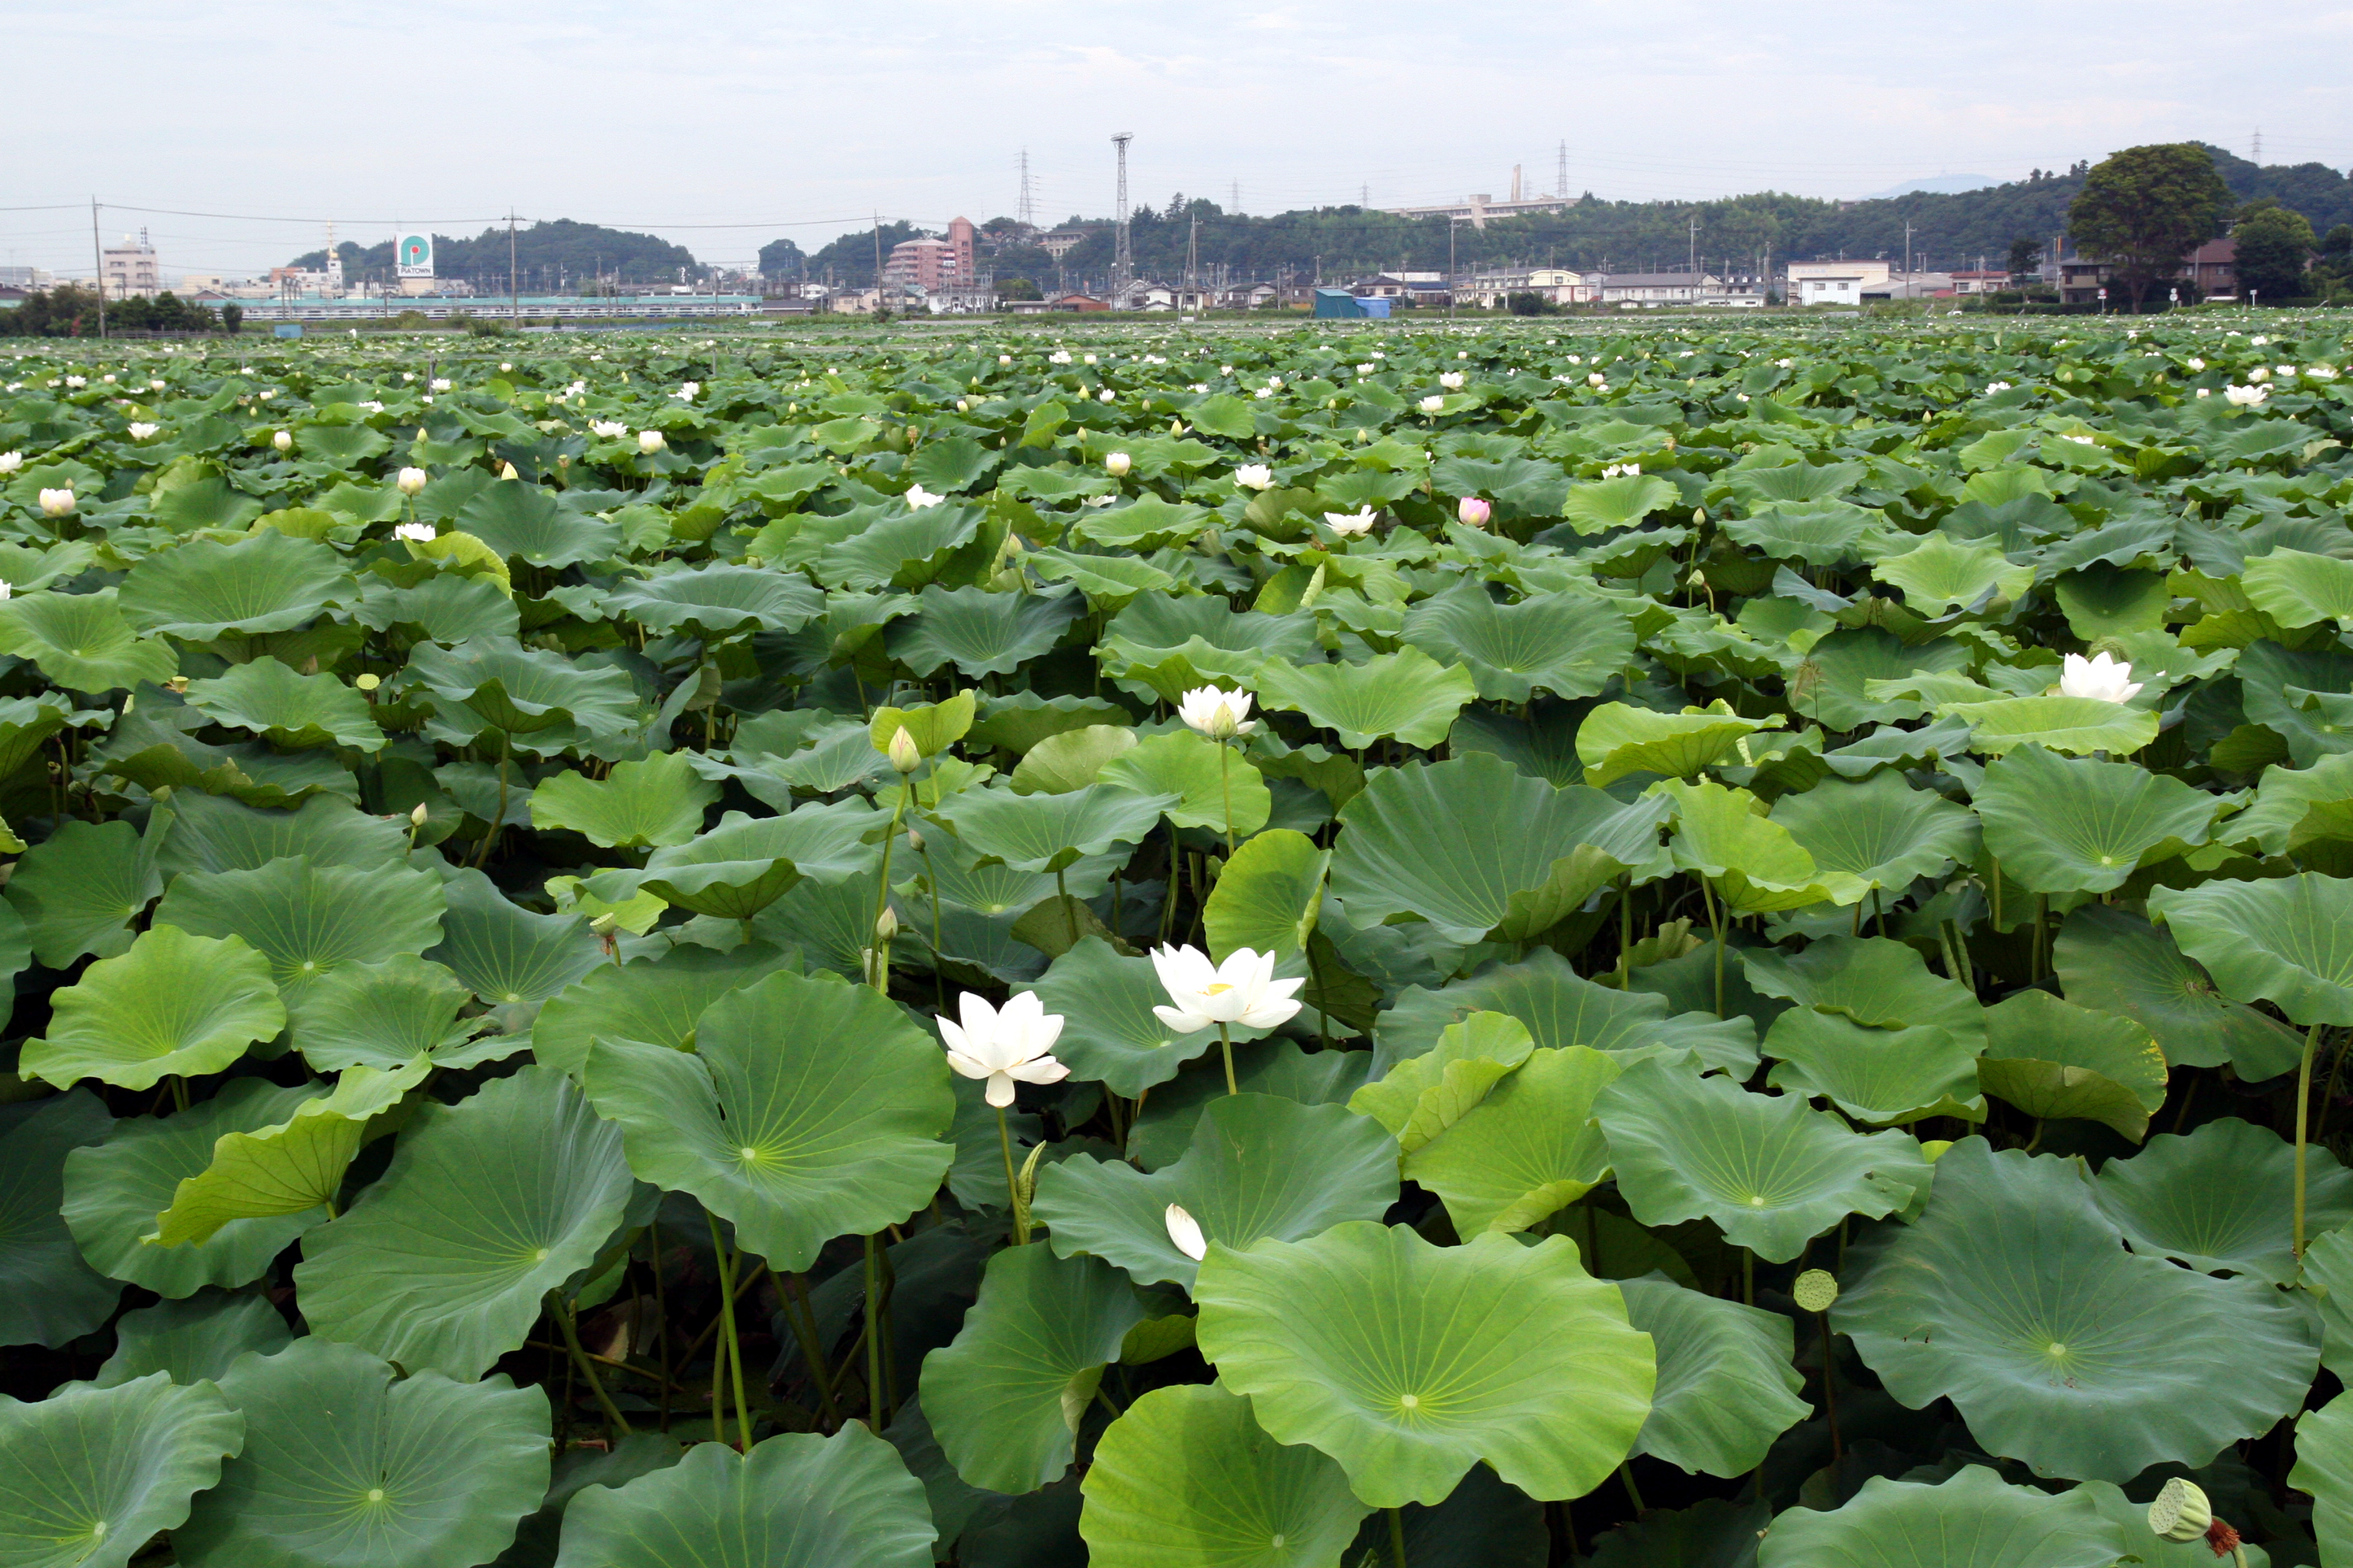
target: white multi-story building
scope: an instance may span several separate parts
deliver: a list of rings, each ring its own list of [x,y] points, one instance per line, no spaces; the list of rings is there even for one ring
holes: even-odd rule
[[[109,298],[147,297],[162,291],[163,286],[157,254],[142,230],[135,238],[126,234],[118,244],[101,248],[100,273],[104,291]]]
[[[1787,302],[1795,307],[1822,304],[1860,305],[1866,287],[1883,294],[1892,276],[1892,268],[1885,260],[1791,262],[1787,267]]]

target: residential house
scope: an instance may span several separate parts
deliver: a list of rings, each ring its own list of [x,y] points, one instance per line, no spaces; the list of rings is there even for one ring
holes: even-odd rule
[[[1112,307],[1109,301],[1083,293],[1068,293],[1059,297],[1050,302],[1050,308],[1055,311],[1086,313],[1110,310]]]
[[[2235,269],[2235,240],[2225,238],[2206,242],[2181,259],[2177,279],[2154,284],[2150,298],[2161,298],[2179,289],[2181,300],[2191,303],[2204,298],[2233,298],[2239,293]],[[2122,303],[2129,299],[2128,290],[2116,281],[2112,264],[2074,254],[2070,247],[2056,266],[2056,283],[2063,300],[2069,303],[2096,303],[2102,299],[2101,290],[2107,288],[2109,301]]]
[[[1896,273],[1877,283],[1866,285],[1862,291],[1862,300],[1869,302],[1953,298],[1956,293],[1951,274],[1923,272],[1907,274]]]
[[[1274,283],[1261,281],[1230,286],[1218,294],[1216,302],[1219,309],[1254,310],[1272,304],[1277,300],[1280,291]]]
[[[164,289],[157,255],[142,229],[137,237],[126,234],[119,243],[101,249],[101,276],[106,297],[116,299],[152,296]]]
[[[1624,309],[1657,308],[1672,305],[1694,305],[1705,297],[1723,293],[1723,279],[1704,273],[1674,272],[1599,274],[1590,275],[1600,302]]]
[[[1787,268],[1784,298],[1791,306],[1834,305],[1859,305],[1866,288],[1886,285],[1893,272],[1885,260],[1838,260],[1788,263]]]
[[[1551,305],[1588,304],[1598,297],[1598,287],[1584,274],[1556,267],[1475,272],[1457,284],[1456,296],[1461,304],[1490,310],[1505,308],[1512,294],[1535,294]]]
[[[1982,295],[2009,289],[2011,286],[2010,275],[2004,269],[1962,269],[1949,273],[1955,294],[1965,296]]]
[[[1396,271],[1374,275],[1349,285],[1349,291],[1363,299],[1388,300],[1409,308],[1444,307],[1451,294],[1444,274],[1434,271]]]

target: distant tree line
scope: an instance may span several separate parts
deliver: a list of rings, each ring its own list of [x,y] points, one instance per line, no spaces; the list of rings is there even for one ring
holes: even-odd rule
[[[103,312],[106,331],[112,336],[154,331],[207,333],[237,331],[243,309],[233,303],[217,310],[181,300],[167,290],[153,297],[105,300]],[[0,335],[49,337],[97,337],[100,330],[101,299],[96,289],[70,283],[29,294],[17,307],[0,310]]]
[[[689,249],[651,236],[562,218],[517,227],[514,234],[513,260],[516,284],[525,292],[579,291],[602,278],[624,284],[666,284],[679,281],[681,268],[692,280],[704,270]],[[510,280],[509,233],[504,226],[491,226],[471,239],[434,235],[436,278],[464,281],[485,292],[504,292]],[[393,240],[364,247],[347,240],[337,246],[347,281],[391,284],[396,278]],[[328,255],[323,247],[296,257],[287,265],[308,270],[324,269]]]

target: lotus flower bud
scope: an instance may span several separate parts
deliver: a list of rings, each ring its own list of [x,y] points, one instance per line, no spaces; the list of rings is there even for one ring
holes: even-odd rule
[[[71,515],[76,510],[77,503],[74,491],[70,488],[40,489],[38,499],[43,516],[54,519]]]
[[[427,819],[428,812],[427,804],[421,800],[412,810],[408,816],[413,826],[422,827]]]
[[[1808,1269],[1799,1275],[1792,1287],[1792,1298],[1801,1310],[1817,1313],[1827,1311],[1838,1298],[1839,1289],[1835,1279],[1830,1272],[1820,1269]]]
[[[2202,1489],[2184,1478],[2177,1477],[2168,1479],[2147,1509],[2147,1520],[2152,1531],[2161,1539],[2174,1542],[2186,1542],[2203,1539],[2213,1522],[2211,1505]]]
[[[902,775],[911,773],[922,765],[923,758],[920,749],[907,730],[902,727],[893,732],[887,748],[887,755],[892,766]]]
[[[1492,504],[1485,500],[1476,497],[1463,497],[1458,501],[1457,513],[1459,521],[1465,525],[1476,529],[1484,529],[1492,519]]]
[[[1103,467],[1106,472],[1114,478],[1123,478],[1130,472],[1132,466],[1132,459],[1129,454],[1123,452],[1113,452],[1107,455],[1103,461]]]
[[[1207,1241],[1198,1222],[1181,1205],[1170,1203],[1165,1210],[1165,1224],[1172,1244],[1187,1258],[1198,1262],[1206,1256]]]
[[[519,472],[511,461],[503,462],[498,477],[502,480],[514,480],[520,478]]]
[[[290,451],[293,446],[293,440],[289,431],[280,430],[274,434],[271,439],[271,445],[275,450],[282,454]]]
[[[641,454],[650,456],[660,452],[666,448],[666,440],[662,432],[657,429],[645,429],[638,433],[638,444]]]
[[[423,468],[405,467],[399,470],[396,481],[397,489],[406,496],[414,497],[421,491],[428,482],[429,477]]]
[[[894,939],[899,932],[901,925],[894,910],[886,905],[875,922],[874,932],[877,944],[886,944]]]
[[[907,833],[910,847],[919,854],[924,852],[926,846],[925,841],[919,830],[910,827]]]

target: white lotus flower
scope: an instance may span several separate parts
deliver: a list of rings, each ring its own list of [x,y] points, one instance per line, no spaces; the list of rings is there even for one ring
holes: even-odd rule
[[[429,481],[429,476],[425,468],[415,467],[404,467],[399,471],[396,481],[398,489],[405,496],[415,497]]]
[[[1271,399],[1273,395],[1273,389],[1267,387],[1261,387],[1254,392],[1254,397],[1259,400],[1264,400]]]
[[[400,541],[417,542],[430,542],[437,537],[438,531],[434,524],[423,521],[412,521],[398,524],[394,531],[394,537]]]
[[[164,381],[158,379],[151,379],[149,385],[150,389],[155,391],[164,391],[167,389],[167,384]]]
[[[1090,366],[1098,364],[1098,355],[1090,353],[1083,355],[1083,363]]]
[[[1448,372],[1440,374],[1439,378],[1440,386],[1451,391],[1462,389],[1466,382],[1466,375],[1461,372]]]
[[[1012,356],[1008,353],[1000,353],[997,357],[997,362],[1001,367],[1012,364]]]
[[[1419,402],[1420,411],[1426,414],[1436,414],[1442,411],[1444,405],[1443,395],[1432,395],[1423,397]]]
[[[2193,372],[2202,372],[2206,367],[2206,363],[2202,357],[2193,356],[2186,361],[2188,368]]]
[[[1066,350],[1058,349],[1049,355],[1049,363],[1059,365],[1072,363],[1072,355]]]
[[[1606,377],[1599,371],[1588,374],[1587,381],[1588,385],[1597,388],[1606,387]]]
[[[2065,656],[2058,689],[2062,696],[2094,699],[2121,705],[2144,689],[2144,683],[2131,682],[2132,666],[2104,651],[2090,658],[2073,654]]]
[[[2270,341],[2266,335],[2258,334],[2252,337],[2249,341],[2252,346],[2259,347],[2267,345]]]
[[[80,375],[69,375],[65,378],[65,384],[71,389],[79,389],[86,387],[88,384],[87,378]]]
[[[922,510],[942,504],[945,497],[926,491],[920,484],[913,484],[904,492],[902,498],[912,510]]]
[[[1378,368],[1377,364],[1369,362],[1356,363],[1355,367],[1356,373],[1361,376],[1368,376],[1374,374]]]
[[[638,442],[641,454],[650,456],[659,453],[666,448],[666,438],[659,429],[646,429],[638,432]]]
[[[1258,724],[1247,719],[1254,700],[1252,694],[1245,690],[1226,691],[1215,686],[1206,686],[1185,691],[1179,709],[1179,717],[1189,728],[1216,741],[1253,733]]]
[[[2226,399],[2235,406],[2259,406],[2268,398],[2269,387],[2261,385],[2233,385],[2224,388]]]
[[[1275,955],[1241,948],[1232,952],[1222,965],[1213,964],[1206,954],[1189,945],[1181,947],[1165,946],[1152,954],[1155,972],[1175,1005],[1155,1005],[1155,1016],[1176,1034],[1191,1034],[1218,1024],[1269,1030],[1293,1018],[1303,1005],[1293,996],[1304,984],[1303,979],[1274,980]]]
[[[682,400],[691,402],[699,395],[702,389],[699,383],[689,381],[682,384],[674,395]]]
[[[2012,389],[2013,384],[2006,381],[1997,380],[1987,384],[1986,395],[1993,395]]]
[[[2325,381],[2336,379],[2338,374],[2335,367],[2327,364],[2316,364],[2306,368],[2304,374],[2307,378]]]
[[[601,438],[618,438],[627,437],[629,432],[625,423],[618,421],[591,420],[590,425],[591,433]]]
[[[429,383],[430,390],[438,394],[453,390],[453,383],[449,378],[436,377]]]
[[[945,1043],[948,1064],[962,1077],[986,1080],[985,1099],[993,1107],[1002,1109],[1014,1103],[1017,1081],[1041,1084],[1056,1083],[1069,1075],[1069,1068],[1050,1054],[1066,1022],[1061,1015],[1047,1014],[1035,993],[1017,993],[1000,1009],[969,991],[960,997],[961,1025],[942,1016],[935,1019]]]
[[[280,430],[271,437],[271,446],[277,452],[283,453],[290,451],[294,444],[290,431]]]
[[[1369,506],[1356,513],[1324,513],[1324,521],[1335,532],[1345,537],[1356,537],[1369,532],[1377,519],[1377,511]]]
[[[1099,403],[1109,404],[1116,400],[1116,392],[1110,388],[1104,388],[1098,393],[1097,396]]]
[[[12,450],[0,453],[0,474],[11,474],[16,471],[22,467],[24,459],[23,455],[20,451]]]
[[[1270,466],[1262,464],[1246,464],[1238,467],[1234,474],[1235,483],[1240,487],[1256,491],[1263,491],[1271,487],[1273,481]]]
[[[127,426],[128,434],[135,440],[144,441],[151,438],[158,433],[160,426],[153,423],[132,422]]]
[[[116,384],[118,377],[112,374],[106,374],[101,378],[103,384],[111,385]]]
[[[38,503],[44,516],[54,519],[71,515],[76,510],[77,504],[75,493],[70,488],[44,489],[39,491]]]
[[[1172,1244],[1187,1258],[1197,1262],[1205,1258],[1207,1241],[1198,1222],[1182,1206],[1172,1203],[1166,1205],[1165,1212],[1165,1225]]]
[[[1103,468],[1108,474],[1114,478],[1123,478],[1130,472],[1132,466],[1131,455],[1123,451],[1109,453],[1103,460]]]

